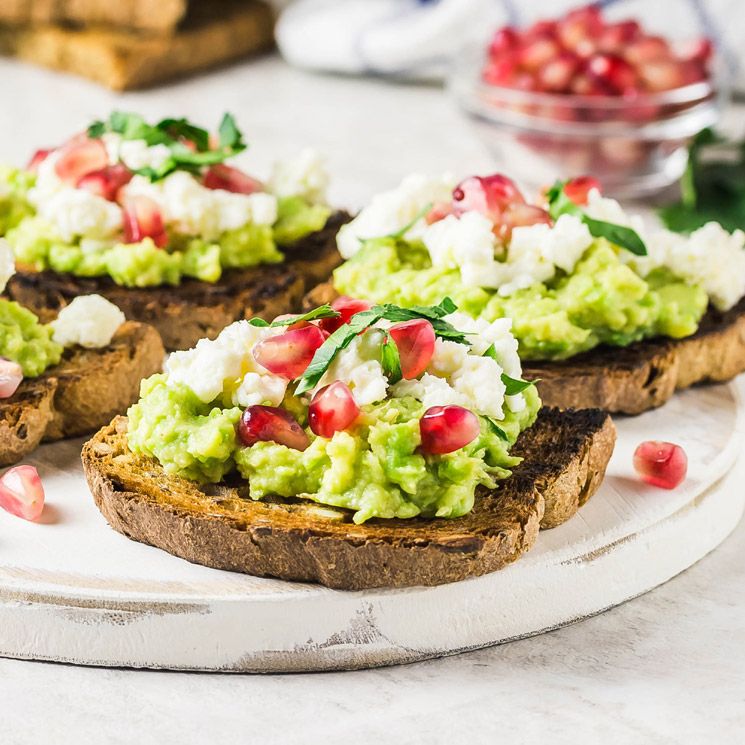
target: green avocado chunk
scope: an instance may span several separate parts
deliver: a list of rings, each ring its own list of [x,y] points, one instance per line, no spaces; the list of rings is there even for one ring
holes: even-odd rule
[[[0,298],[0,356],[18,363],[22,368],[24,377],[38,377],[49,367],[59,363],[64,348],[52,340],[52,329],[47,325],[41,324],[35,314],[15,302]]]

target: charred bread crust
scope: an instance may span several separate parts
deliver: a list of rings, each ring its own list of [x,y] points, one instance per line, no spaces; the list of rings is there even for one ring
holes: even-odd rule
[[[88,434],[124,410],[138,398],[140,381],[161,369],[166,354],[155,328],[135,322],[126,322],[121,326],[108,346],[99,350],[76,348],[66,350],[62,360],[38,378],[23,381],[13,396],[0,402],[0,467],[17,462],[34,450],[40,442]]]
[[[351,218],[346,212],[336,212],[330,218],[324,229],[311,234],[283,249],[287,258],[281,264],[267,265],[241,270],[228,270],[216,284],[186,278],[180,285],[142,288],[130,288],[117,285],[108,277],[83,278],[49,271],[38,272],[19,270],[9,282],[7,291],[10,296],[45,320],[54,316],[76,296],[95,293],[102,295],[118,306],[128,318],[153,325],[158,331],[167,350],[191,348],[201,338],[214,338],[224,327],[237,320],[257,316],[270,320],[279,314],[299,309],[303,296],[310,288],[326,279],[341,261],[335,245],[335,236],[341,226]]]
[[[642,341],[623,347],[602,346],[564,361],[523,361],[523,374],[526,379],[539,379],[538,388],[544,405],[562,408],[602,408],[612,413],[637,414],[660,406],[670,399],[674,392],[696,384],[728,381],[745,370],[745,297],[735,306],[724,314],[711,307],[704,317],[696,334],[679,340],[661,338]],[[338,295],[330,282],[325,282],[312,290],[304,299],[304,307],[314,307],[319,304],[332,302]]]
[[[541,521],[548,527],[565,521],[598,489],[615,443],[615,429],[607,413],[595,410],[565,412],[543,408],[535,425],[521,435],[515,450],[526,459],[496,490],[479,490],[473,512],[458,519],[371,520],[361,526],[353,524],[350,511],[328,508],[301,500],[251,501],[245,485],[203,486],[166,474],[156,460],[130,452],[126,440],[127,419],[119,416],[99,432],[83,447],[82,462],[95,502],[111,526],[128,537],[160,548],[194,563],[261,576],[320,583],[334,588],[351,590],[367,588],[442,584],[499,570],[530,549],[536,539]]]

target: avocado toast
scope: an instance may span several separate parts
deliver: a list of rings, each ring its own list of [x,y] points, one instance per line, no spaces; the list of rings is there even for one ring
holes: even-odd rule
[[[320,156],[308,149],[295,159],[278,163],[266,184],[225,162],[246,148],[234,119],[226,113],[215,135],[183,119],[165,119],[151,125],[138,115],[115,112],[106,120],[92,123],[86,131],[54,149],[38,151],[26,169],[0,170],[0,228],[15,252],[18,272],[8,285],[8,294],[46,319],[79,295],[97,293],[116,303],[131,319],[154,324],[168,349],[186,348],[204,336],[213,337],[234,320],[253,315],[272,316],[298,306],[305,291],[326,278],[340,260],[332,237],[349,216],[331,210],[325,203],[326,174]]]
[[[140,380],[161,369],[165,353],[157,331],[146,324],[125,321],[122,312],[99,295],[79,298],[61,312],[58,318],[48,325],[42,325],[31,311],[12,301],[0,297],[0,466],[13,464],[29,454],[40,442],[85,434],[93,431],[136,400]],[[0,238],[0,285],[4,285],[8,267],[12,270],[11,252]]]
[[[532,546],[540,526],[553,527],[568,519],[598,488],[613,449],[616,434],[608,414],[595,410],[563,412],[542,407],[534,385],[523,380],[509,321],[479,322],[461,314],[447,297],[439,305],[407,309],[392,305],[321,306],[302,316],[244,320],[227,327],[215,340],[202,340],[194,349],[172,355],[164,373],[143,382],[140,401],[84,445],[83,465],[95,501],[114,529],[199,564],[264,576],[318,582],[341,589],[445,583],[493,571],[518,558]]]
[[[701,382],[727,381],[745,369],[745,235],[740,230],[730,234],[713,222],[687,236],[648,227],[638,218],[628,216],[616,201],[602,197],[594,180],[585,177],[554,185],[540,205],[527,203],[511,180],[499,174],[487,177],[470,177],[453,188],[453,178],[408,177],[396,190],[380,195],[337,235],[340,251],[347,261],[334,272],[333,280],[315,289],[305,301],[311,305],[345,295],[413,306],[439,294],[451,294],[464,312],[481,319],[515,318],[514,330],[527,379],[540,378],[539,388],[545,404],[562,407],[600,407],[612,412],[636,414],[664,403],[676,390]]]

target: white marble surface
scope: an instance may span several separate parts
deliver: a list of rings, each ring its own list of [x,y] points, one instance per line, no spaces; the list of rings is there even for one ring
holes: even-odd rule
[[[92,669],[0,659],[0,742],[4,745],[53,745],[66,742],[121,743],[289,742],[344,742],[449,743],[490,741],[572,743],[741,743],[745,719],[745,526],[741,524],[730,539],[696,566],[657,590],[582,624],[509,645],[419,665],[353,673],[280,676],[229,676]],[[488,168],[489,157],[439,90],[304,75],[272,59],[233,68],[161,90],[118,97],[81,81],[0,61],[0,80],[6,104],[0,111],[0,161],[24,162],[35,147],[52,143],[117,105],[154,115],[180,113],[214,124],[226,107],[238,115],[253,145],[243,164],[261,175],[274,155],[312,144],[328,152],[336,179],[331,194],[337,203],[356,205],[410,170],[473,172]]]

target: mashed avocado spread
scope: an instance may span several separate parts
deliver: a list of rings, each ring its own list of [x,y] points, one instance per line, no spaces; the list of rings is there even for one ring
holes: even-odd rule
[[[396,189],[380,194],[337,234],[337,244],[346,262],[333,273],[334,288],[341,294],[380,303],[392,302],[406,307],[434,302],[449,295],[466,314],[487,321],[510,317],[523,360],[564,359],[603,344],[621,346],[655,336],[681,338],[694,334],[709,305],[724,312],[745,297],[745,232],[728,233],[714,222],[686,236],[647,226],[640,218],[627,215],[616,201],[603,197],[588,177],[554,185],[542,206],[527,203],[515,184],[503,175],[467,178],[456,186],[450,178],[432,179],[416,174],[405,179]]]
[[[139,115],[114,112],[108,120],[90,125],[86,138],[80,136],[34,160],[32,170],[0,169],[0,236],[5,236],[15,252],[17,262],[36,271],[49,270],[85,277],[108,276],[121,286],[138,287],[179,284],[184,276],[207,282],[217,282],[225,270],[283,262],[282,248],[324,227],[331,212],[323,197],[328,177],[319,158],[306,150],[296,162],[280,163],[266,185],[224,162],[247,147],[231,116],[225,115],[216,137],[184,120],[166,120],[150,126]]]
[[[50,326],[42,325],[34,314],[17,303],[0,298],[0,356],[18,363],[22,369],[24,377],[38,377],[49,367],[60,362],[63,347],[52,340],[52,330]]]
[[[533,423],[541,403],[534,387],[519,380],[520,367],[508,322],[480,323],[442,306],[407,312],[387,306],[386,315],[360,330],[345,324],[317,348],[305,372],[295,380],[271,373],[260,365],[262,345],[282,345],[287,327],[253,326],[247,320],[231,325],[214,341],[202,340],[195,349],[170,356],[166,372],[143,381],[140,401],[129,409],[128,444],[133,451],[156,457],[166,472],[201,482],[217,482],[237,475],[247,480],[251,499],[298,497],[353,511],[357,524],[371,518],[456,517],[471,511],[478,485],[493,489],[520,460],[509,453],[519,434]],[[391,328],[388,345],[396,327],[386,323],[388,317],[432,319],[438,337],[425,353],[431,355],[425,371],[414,378],[401,380],[396,365],[385,363],[379,342]],[[423,414],[443,406],[465,409],[478,420],[471,440],[447,453],[436,454],[424,452],[421,423]],[[341,383],[354,399],[357,413],[352,422],[327,436],[317,435],[308,414],[331,384]],[[291,415],[301,432],[302,448],[281,444],[263,429],[261,438],[247,445],[241,427],[247,414],[264,407],[281,422]],[[407,344],[398,345],[402,369],[406,369]],[[354,316],[349,323],[359,322],[365,313]],[[336,356],[329,362],[329,350],[336,348]]]

